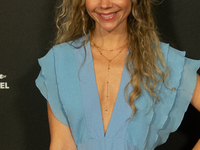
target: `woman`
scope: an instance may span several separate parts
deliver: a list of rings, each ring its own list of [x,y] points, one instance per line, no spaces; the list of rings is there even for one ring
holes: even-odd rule
[[[38,87],[47,100],[49,122],[51,138],[50,150],[60,150],[64,149],[69,150],[134,150],[150,150],[163,143],[167,140],[169,133],[177,129],[190,102],[200,111],[200,77],[195,73],[200,65],[200,61],[196,61],[185,58],[184,53],[174,49],[167,44],[160,43],[155,27],[151,10],[151,0],[75,0],[71,1],[67,0],[63,0],[58,12],[57,23],[58,31],[56,39],[55,46],[49,51],[47,55],[39,60],[42,69],[40,74],[36,81]]]

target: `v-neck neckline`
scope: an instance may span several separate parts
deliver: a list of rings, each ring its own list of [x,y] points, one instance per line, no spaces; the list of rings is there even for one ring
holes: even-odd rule
[[[82,97],[82,101],[84,109],[85,117],[87,128],[88,138],[90,139],[103,138],[108,137],[106,138],[117,137],[124,137],[128,124],[128,119],[132,114],[132,110],[126,101],[124,95],[124,89],[130,79],[130,75],[128,71],[125,67],[125,63],[124,66],[121,81],[117,97],[115,104],[109,124],[105,136],[104,134],[104,130],[101,109],[101,107],[99,99],[99,95],[95,76],[93,60],[91,51],[90,42],[91,41],[89,41],[86,46],[87,47],[86,54],[83,46],[82,48],[77,50],[76,53],[76,59],[78,66],[77,66],[79,70],[79,77]],[[86,60],[84,59],[86,56]]]
[[[100,106],[97,108],[100,108],[100,118],[97,119],[101,119],[101,123],[102,127],[101,130],[103,130],[103,133],[104,137],[108,137],[106,136],[108,135],[110,131],[109,132],[109,127],[110,129],[113,123],[113,121],[112,121],[115,116],[116,107],[116,103],[117,104],[119,100],[118,101],[119,97],[119,94],[122,89],[122,84],[125,68],[125,61],[124,63],[122,73],[119,87],[116,100],[114,106],[111,116],[110,121],[109,121],[107,129],[105,133],[104,132],[103,120],[103,116],[102,114],[100,100],[98,88],[97,83],[95,72],[94,64],[94,60],[93,58],[91,46],[90,41],[89,41],[87,45],[88,48],[89,46],[89,54],[92,60],[92,66],[91,66],[93,69],[92,75],[93,77],[92,79],[96,80],[94,81],[95,85],[95,94],[96,92],[98,96],[97,101],[98,99],[98,103],[96,103]]]

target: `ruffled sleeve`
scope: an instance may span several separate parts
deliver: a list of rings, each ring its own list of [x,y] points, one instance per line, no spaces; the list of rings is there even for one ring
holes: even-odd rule
[[[39,63],[41,67],[41,70],[39,75],[36,80],[36,85],[42,94],[46,99],[49,103],[55,117],[62,123],[68,126],[69,126],[67,116],[63,108],[62,102],[61,102],[58,90],[57,78],[56,75],[55,62],[54,53],[54,49],[52,48],[44,57],[39,59]]]
[[[185,57],[185,53],[177,50],[171,47],[167,44],[162,43],[161,48],[163,51],[167,64],[169,68],[169,77],[167,83],[169,87],[176,88],[174,89],[168,89],[164,83],[160,86],[160,99],[161,101],[156,104],[153,109],[154,113],[154,116],[150,126],[149,137],[149,149],[153,149],[157,146],[167,141],[167,139],[170,133],[176,131],[178,127],[179,127],[181,123],[185,113],[189,105],[196,85],[197,77],[196,73],[200,66],[200,61],[196,60],[189,59]]]

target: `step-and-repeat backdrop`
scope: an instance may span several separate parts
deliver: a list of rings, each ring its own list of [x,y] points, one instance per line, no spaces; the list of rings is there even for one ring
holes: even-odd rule
[[[37,59],[45,55],[52,45],[51,42],[54,36],[55,31],[54,18],[54,6],[56,2],[55,0],[36,0],[32,1],[22,0],[6,0],[1,2],[0,7],[0,91],[0,150],[47,150],[50,141],[46,105],[46,101],[35,86],[35,80],[40,70]],[[187,57],[200,60],[200,0],[190,1],[192,0],[165,0],[162,4],[156,5],[154,9],[159,31],[163,40],[170,43],[176,48],[187,52]],[[199,139],[200,133],[200,115],[191,105],[186,114],[183,122],[177,132],[173,133],[167,143],[157,148],[157,150],[189,150],[195,142]]]

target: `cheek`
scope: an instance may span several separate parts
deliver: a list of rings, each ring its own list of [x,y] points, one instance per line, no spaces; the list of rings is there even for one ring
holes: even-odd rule
[[[89,16],[95,20],[97,20],[95,18],[96,12],[95,14],[95,10],[98,4],[98,0],[87,0],[85,1],[85,5],[88,15],[89,13]]]
[[[97,1],[95,0],[86,0],[85,3],[85,4],[87,11],[94,11],[95,8],[97,4]]]
[[[124,7],[129,13],[131,10],[132,6],[132,2],[130,0],[126,0],[128,1],[124,2]]]
[[[88,13],[90,16],[90,12],[92,11],[92,5],[91,0],[86,0],[85,2],[85,6]]]
[[[132,1],[130,0],[112,0],[113,2],[114,4],[115,2],[115,6],[116,5],[121,8],[122,8],[122,9],[126,14],[130,14],[132,6]]]
[[[93,18],[91,12],[92,12],[92,8],[90,4],[92,4],[87,2],[89,0],[86,0],[85,7],[86,5],[86,10],[89,15],[89,16]]]
[[[132,6],[132,2],[131,1],[127,1],[125,8],[126,10],[126,15],[128,16],[131,12]]]
[[[126,8],[132,5],[132,1],[130,0],[111,0],[112,4],[113,2],[114,4],[119,6],[120,7]]]
[[[92,0],[86,0],[85,2],[85,6],[87,11],[90,16],[91,16],[91,13],[94,9],[94,7],[92,3]]]

